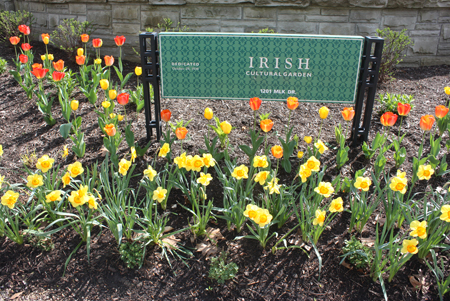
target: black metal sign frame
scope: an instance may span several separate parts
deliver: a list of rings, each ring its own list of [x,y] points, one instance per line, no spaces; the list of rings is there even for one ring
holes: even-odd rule
[[[352,127],[351,140],[354,146],[363,141],[367,141],[370,127],[371,115],[372,115],[381,60],[384,40],[378,37],[365,37],[362,59],[357,91],[357,96],[355,106],[355,114]],[[146,32],[139,35],[143,81],[145,110],[147,138],[148,142],[151,138],[153,129],[156,129],[157,140],[160,140],[162,133],[160,114],[161,110],[160,105],[160,77],[159,54],[157,42],[158,34],[155,32],[152,33]],[[154,107],[154,119],[152,116],[150,93],[150,85],[152,85],[154,93],[153,105]]]

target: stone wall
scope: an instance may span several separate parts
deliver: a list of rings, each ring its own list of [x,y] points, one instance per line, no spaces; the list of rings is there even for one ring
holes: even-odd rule
[[[103,38],[102,54],[119,54],[113,40],[116,35],[126,35],[128,45],[138,48],[138,33],[149,27],[156,28],[158,23],[163,23],[163,18],[170,18],[174,25],[187,26],[190,31],[239,32],[254,32],[267,27],[281,33],[349,35],[375,35],[377,28],[389,27],[400,32],[404,27],[415,44],[408,49],[403,65],[407,66],[450,64],[450,0],[14,0],[0,0],[0,9],[14,10],[28,10],[34,13],[36,20],[33,33],[52,32],[64,18],[74,18],[80,21],[86,20],[92,22],[96,29],[93,36]],[[127,59],[137,60],[130,46],[124,48]]]

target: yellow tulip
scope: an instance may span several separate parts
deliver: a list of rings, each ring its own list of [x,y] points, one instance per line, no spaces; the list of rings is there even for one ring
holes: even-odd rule
[[[138,77],[139,76],[142,74],[142,68],[138,66],[136,67],[135,68],[135,73]]]
[[[112,90],[109,91],[109,96],[111,100],[114,100],[117,96],[117,91],[112,89]]]
[[[77,51],[77,55],[80,56],[84,55],[84,49],[82,48],[78,48]]]
[[[70,104],[70,105],[72,109],[72,110],[76,111],[77,110],[79,106],[79,102],[76,100],[72,100]]]
[[[319,115],[321,119],[325,119],[327,118],[329,113],[329,109],[326,107],[324,106],[320,108],[319,111]]]
[[[106,79],[101,79],[100,81],[100,85],[103,90],[107,90],[109,86],[109,81]]]
[[[208,108],[205,108],[204,112],[204,116],[207,120],[211,120],[213,117],[213,113],[212,109],[207,107]]]

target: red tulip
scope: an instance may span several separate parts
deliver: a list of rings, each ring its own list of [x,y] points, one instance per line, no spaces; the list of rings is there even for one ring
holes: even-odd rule
[[[96,38],[98,39],[93,39],[92,42],[94,48],[98,48],[102,46],[102,39]]]
[[[30,33],[30,27],[26,25],[23,24],[18,26],[19,31],[25,35],[29,35]]]
[[[409,113],[411,109],[411,108],[410,104],[406,103],[404,104],[399,102],[398,105],[397,110],[399,115],[402,116],[407,116]]]
[[[22,50],[25,51],[29,51],[32,47],[29,43],[22,43],[21,46]]]
[[[114,63],[114,57],[112,56],[104,56],[105,65],[108,66],[112,66]]]
[[[23,54],[20,54],[19,57],[20,62],[23,64],[27,63],[28,61],[28,56]]]
[[[117,98],[118,103],[122,105],[126,105],[129,101],[129,99],[130,95],[127,93],[122,93],[118,95]]]
[[[53,66],[55,70],[59,71],[63,71],[64,69],[64,61],[60,59],[61,60],[56,61],[58,62],[53,62]]]
[[[20,42],[20,38],[16,36],[12,36],[14,37],[10,37],[10,39],[9,39],[12,45],[16,45]]]
[[[38,67],[39,68],[34,68],[33,71],[31,71],[32,74],[36,76],[36,78],[40,79],[44,78],[46,74],[49,70],[49,69],[40,68]]]
[[[87,43],[89,40],[89,35],[87,34],[82,34],[81,36],[81,40],[83,43]]]
[[[87,58],[83,55],[79,56],[76,56],[76,63],[79,65],[84,65],[85,61],[85,58]]]
[[[435,110],[435,114],[437,118],[442,118],[446,116],[449,110],[450,109],[442,105],[437,105],[439,106],[436,106]]]
[[[52,77],[54,81],[58,82],[62,80],[65,76],[65,73],[63,72],[55,71],[52,73]]]
[[[121,36],[116,36],[114,39],[115,42],[117,46],[122,46],[126,40],[126,39],[123,35]]]
[[[391,112],[386,112],[381,116],[380,120],[383,126],[393,126],[396,122],[398,117],[399,116]]]
[[[259,110],[260,107],[262,102],[260,98],[256,97],[252,98],[250,98],[250,106],[253,111]]]
[[[163,121],[168,122],[170,120],[171,116],[171,111],[167,109],[166,109],[162,111],[161,112],[161,118]]]
[[[420,122],[420,126],[423,131],[427,131],[431,130],[432,127],[435,121],[435,120],[434,116],[430,115],[424,115],[423,117],[422,115]]]

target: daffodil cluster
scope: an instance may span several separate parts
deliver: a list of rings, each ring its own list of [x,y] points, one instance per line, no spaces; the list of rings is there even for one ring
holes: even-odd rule
[[[306,181],[311,175],[313,171],[315,172],[319,172],[320,170],[320,161],[318,160],[313,156],[311,156],[305,163],[300,166],[299,174],[298,174],[302,181],[302,183],[306,182]]]
[[[211,154],[204,153],[202,157],[198,155],[193,156],[189,155],[186,155],[186,153],[182,153],[181,155],[175,158],[174,157],[174,162],[178,167],[180,169],[184,168],[187,172],[193,170],[199,172],[200,172],[203,167],[206,166],[207,168],[212,167],[215,165],[215,161]]]
[[[267,209],[259,208],[258,206],[251,204],[250,204],[246,206],[246,210],[244,211],[243,215],[249,218],[257,224],[260,228],[264,228],[266,225],[270,224],[273,218],[273,217],[269,212]]]

